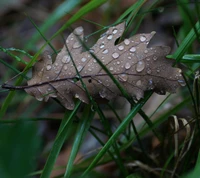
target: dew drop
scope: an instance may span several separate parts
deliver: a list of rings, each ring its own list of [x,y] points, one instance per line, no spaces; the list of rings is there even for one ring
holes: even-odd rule
[[[151,69],[149,67],[147,70],[148,75],[149,74],[151,74]]]
[[[115,34],[119,31],[115,28],[116,29],[113,29],[112,33]]]
[[[136,82],[136,86],[141,86],[142,83],[141,80],[139,80]]]
[[[77,66],[78,73],[79,72],[82,70],[83,66],[82,67],[81,65]]]
[[[48,71],[52,68],[51,65],[47,65],[46,67],[46,71],[47,69]]]
[[[107,38],[109,40],[111,40],[113,37],[113,35],[108,35]]]
[[[87,59],[83,57],[81,60],[83,62],[85,62]]]
[[[63,68],[65,69],[63,70],[67,70],[68,66],[65,64]]]
[[[79,27],[74,30],[74,34],[79,35],[83,34],[83,28],[81,27]]]
[[[89,69],[87,70],[91,72],[93,70],[91,68],[87,68]]]
[[[125,39],[124,41],[125,45],[129,45],[130,44],[130,40],[129,39]]]
[[[158,74],[160,71],[159,67],[156,71],[157,71]]]
[[[184,80],[178,80],[178,82],[181,86],[185,86],[186,84]]]
[[[117,61],[118,66],[120,63],[120,61]]]
[[[108,53],[108,49],[104,49],[102,52],[103,54],[107,54]]]
[[[112,71],[113,69],[113,67],[108,68]]]
[[[75,49],[80,47],[82,45],[78,42],[75,42],[73,45],[74,50]]]
[[[138,72],[144,71],[143,70],[145,67],[145,63],[143,61],[139,61],[136,66],[137,73]]]
[[[102,42],[100,45],[100,49],[104,48],[105,46]]]
[[[69,63],[70,61],[70,56],[65,56],[62,58],[62,62],[65,63]],[[55,65],[56,65],[56,64],[55,63]]]
[[[122,45],[121,45],[117,48],[121,51],[122,50],[124,50],[124,46]]]
[[[103,91],[99,91],[99,95],[103,98],[105,98],[107,96],[105,90],[101,90]]]
[[[153,56],[153,60],[157,60],[157,56]]]
[[[79,98],[79,95],[77,94],[75,94],[75,98]]]
[[[141,36],[140,39],[141,43],[142,42],[146,41],[146,37],[145,36]]]
[[[148,54],[148,50],[144,50],[145,55],[147,52]]]
[[[55,63],[55,66],[58,66],[58,63]]]
[[[50,59],[51,59],[51,56],[49,55],[46,56]]]
[[[126,74],[121,74],[119,75],[118,76],[120,81],[125,82],[128,80],[128,75]]]
[[[126,63],[125,65],[125,69],[129,69],[131,67],[130,63]]]
[[[133,46],[131,49],[130,47],[130,52],[135,52],[136,50],[135,46],[134,48]]]
[[[115,60],[116,59],[119,57],[119,54],[115,52],[115,53],[112,54],[112,56]]]
[[[150,61],[150,58],[146,58],[147,61]]]

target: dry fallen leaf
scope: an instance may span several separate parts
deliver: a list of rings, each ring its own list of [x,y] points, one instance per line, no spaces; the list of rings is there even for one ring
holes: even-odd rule
[[[142,98],[145,90],[152,90],[160,94],[164,94],[167,92],[174,93],[179,86],[184,86],[185,83],[182,77],[180,68],[172,68],[173,60],[167,59],[165,57],[170,51],[170,47],[160,46],[146,48],[149,42],[155,33],[154,31],[148,34],[138,34],[130,38],[125,40],[119,44],[115,45],[116,40],[124,33],[125,23],[118,24],[120,25],[109,28],[107,32],[100,37],[95,45],[88,51],[82,53],[83,28],[81,27],[76,28],[73,33],[69,35],[63,48],[57,56],[55,61],[53,64],[51,57],[48,53],[45,53],[43,57],[33,68],[33,74],[32,79],[28,81],[28,85],[33,87],[25,89],[27,93],[34,96],[39,100],[43,100],[47,101],[50,97],[57,97],[62,104],[68,109],[74,109],[74,97],[86,103],[90,103],[88,97],[82,85],[80,80],[77,80],[77,73],[73,64],[73,60],[85,85],[91,96],[95,97],[99,96],[109,100],[121,94],[121,92],[106,72],[102,68],[96,60],[91,54],[92,52],[110,71],[131,96],[138,99]]]

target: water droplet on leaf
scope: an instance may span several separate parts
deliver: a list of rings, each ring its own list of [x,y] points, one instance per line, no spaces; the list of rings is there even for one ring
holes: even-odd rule
[[[125,69],[129,69],[131,67],[130,63],[126,63],[125,65]]]
[[[130,44],[130,40],[129,39],[125,39],[124,42],[125,45],[129,45]]]
[[[115,52],[115,53],[112,54],[112,57],[115,59],[119,57],[119,54]]]
[[[130,52],[135,52],[136,50],[135,46],[134,48],[133,46],[131,49],[130,47]]]
[[[125,82],[128,80],[128,75],[126,74],[121,74],[119,75],[118,76],[120,81]]]
[[[103,54],[107,54],[108,53],[108,49],[104,49],[102,52]]]
[[[143,70],[145,67],[145,63],[143,61],[139,61],[136,66],[137,73],[138,72],[144,71]]]
[[[124,49],[124,46],[122,45],[121,44],[118,48],[120,51]]]
[[[47,65],[46,68],[46,70],[49,70],[53,67],[51,65]]]
[[[146,37],[145,36],[141,36],[140,39],[141,43],[142,42],[146,41]]]

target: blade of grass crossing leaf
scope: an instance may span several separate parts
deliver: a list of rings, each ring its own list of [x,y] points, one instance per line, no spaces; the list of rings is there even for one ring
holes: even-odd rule
[[[80,119],[76,134],[74,138],[75,138],[71,151],[68,161],[65,173],[64,178],[69,178],[71,176],[73,168],[73,164],[80,147],[81,144],[86,134],[87,133],[91,123],[92,119],[94,116],[94,112],[91,112],[90,105],[85,105],[85,106],[82,118]]]
[[[41,175],[41,178],[49,178],[56,160],[58,155],[65,140],[70,126],[73,120],[73,119],[77,112],[81,103],[82,102],[78,101],[75,106],[74,110],[65,114],[64,119],[63,119],[57,134],[52,148],[45,165]]]
[[[51,48],[54,52],[56,55],[57,53],[56,49],[52,46],[52,45],[47,39],[40,29],[38,27],[30,17],[28,15],[28,18],[33,25],[37,30],[39,33],[47,43]]]
[[[146,102],[149,99],[150,95],[146,96],[140,103],[136,104],[136,105],[128,115],[119,126],[101,150],[94,159],[93,161],[88,167],[82,175],[81,177],[83,178],[84,177],[91,171],[103,156],[109,149],[110,147],[117,138],[126,128],[129,123],[132,119],[138,112]]]
[[[52,39],[62,32],[67,28],[73,23],[89,12],[95,9],[100,6],[106,2],[108,1],[106,0],[94,0],[89,2],[84,6],[74,15],[56,32],[51,38],[50,40]]]

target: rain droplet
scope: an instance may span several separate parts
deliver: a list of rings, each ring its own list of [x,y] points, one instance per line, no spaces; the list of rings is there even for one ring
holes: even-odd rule
[[[80,47],[82,45],[78,42],[75,42],[73,45],[74,50],[75,49]]]
[[[145,55],[147,52],[148,54],[148,50],[144,50]]]
[[[49,55],[46,56],[50,59],[51,59],[51,56]]]
[[[74,34],[79,35],[83,34],[83,28],[81,27],[79,27],[74,30]]]
[[[130,47],[130,52],[135,52],[136,50],[135,46],[134,48],[133,46],[131,49]]]
[[[150,58],[146,58],[147,61],[150,61]]]
[[[67,70],[68,66],[65,64],[63,68],[65,69],[63,70]]]
[[[82,70],[83,66],[82,67],[81,65],[77,66],[78,73],[79,72]]]
[[[75,98],[79,98],[79,95],[77,94],[75,94]]]
[[[142,83],[141,80],[139,80],[136,82],[136,86],[141,86]]]
[[[124,49],[124,46],[122,45],[121,44],[118,48],[120,51]]]
[[[153,60],[157,60],[157,56],[153,56]]]
[[[112,54],[112,57],[115,59],[119,57],[119,54],[115,52],[115,53]]]
[[[91,72],[93,70],[91,68],[87,68],[89,69],[87,70]]]
[[[120,81],[125,82],[129,79],[128,78],[127,74],[121,74],[119,75],[118,76]]]
[[[99,91],[99,95],[103,98],[107,97],[106,96],[106,94],[105,90],[101,90],[103,91]]]
[[[83,62],[85,62],[87,59],[83,57],[81,60]]]
[[[181,86],[185,86],[186,84],[184,80],[178,80],[178,81]]]
[[[130,44],[130,40],[129,39],[125,39],[124,41],[125,45],[129,45]]]
[[[129,69],[131,67],[130,63],[126,63],[125,65],[125,69]]]
[[[103,54],[107,54],[108,53],[108,49],[104,49],[102,52]]]
[[[52,68],[51,65],[47,65],[46,68],[46,70],[50,70]]]
[[[138,72],[144,71],[143,70],[145,67],[145,63],[143,61],[139,61],[136,66],[137,73]]]
[[[113,67],[108,68],[112,71],[113,69]]]
[[[116,29],[113,29],[112,33],[115,34],[119,31],[115,28]]]
[[[58,66],[58,63],[55,63],[55,66]]]
[[[104,48],[105,46],[102,42],[100,45],[100,49]]]
[[[69,63],[70,61],[70,56],[65,56],[62,58],[62,62],[65,63]],[[55,65],[56,65],[56,64],[55,63]]]
[[[151,69],[149,67],[147,70],[148,75],[149,74],[151,74]]]
[[[113,38],[113,34],[112,36],[111,34],[107,36],[107,39],[110,40]]]
[[[156,71],[159,73],[160,71],[159,67]]]
[[[118,66],[120,63],[120,61],[117,61]]]
[[[146,41],[146,37],[145,36],[141,36],[140,39],[141,43],[142,42]]]
[[[131,56],[128,56],[128,59],[131,59]]]

